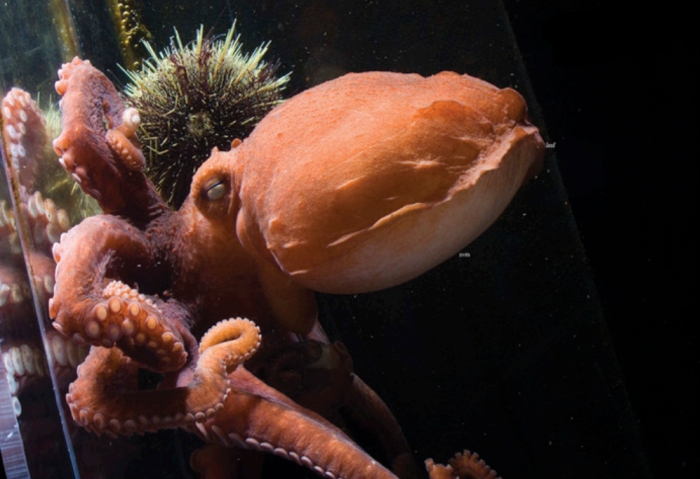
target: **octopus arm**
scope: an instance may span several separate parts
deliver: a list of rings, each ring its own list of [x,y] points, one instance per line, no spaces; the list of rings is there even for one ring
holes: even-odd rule
[[[137,112],[133,108],[125,109],[121,98],[112,83],[88,62],[75,57],[71,62],[63,65],[59,72],[59,79],[56,83],[56,91],[61,95],[62,125],[61,135],[54,140],[53,146],[65,170],[70,173],[85,193],[95,198],[105,213],[124,215],[137,223],[146,221],[169,209],[141,170],[145,162],[136,133],[140,120]]]
[[[448,465],[436,464],[431,458],[425,461],[426,468],[429,473],[430,479],[501,479],[496,472],[481,459],[478,454],[469,451],[465,449],[462,453],[457,453],[454,457],[450,459]]]
[[[392,464],[392,469],[401,479],[418,478],[418,470],[409,446],[396,419],[384,401],[357,375],[353,374],[351,386],[347,401],[347,406],[342,408],[367,431],[372,431],[382,445],[386,455]]]
[[[257,262],[259,277],[263,292],[270,308],[277,322],[289,331],[299,334],[307,334],[317,322],[317,306],[314,292],[294,282],[291,278],[280,271],[267,261],[261,260]]]
[[[282,394],[266,385],[243,368],[238,368],[229,377],[233,392],[228,396],[222,411],[195,431],[209,441],[217,441],[224,445],[268,452],[293,461],[316,472],[323,477],[350,479],[399,479],[395,475],[372,458],[340,430],[318,415],[301,407]]]
[[[80,344],[111,347],[118,345],[127,355],[154,370],[163,372],[176,370],[183,366],[187,358],[185,345],[192,338],[183,338],[186,328],[177,328],[173,321],[183,321],[191,313],[174,301],[164,302],[156,296],[147,297],[135,288],[114,278],[147,278],[145,272],[154,271],[155,255],[145,234],[122,220],[108,215],[88,218],[61,238],[61,242],[54,245],[53,252],[56,263],[56,284],[54,296],[49,303],[49,310],[56,329]]]
[[[66,398],[74,418],[80,424],[98,434],[103,433],[129,435],[135,433],[154,432],[163,428],[183,427],[212,418],[224,408],[224,402],[231,391],[227,375],[255,352],[260,342],[260,332],[255,324],[245,319],[237,318],[219,322],[202,341],[200,356],[193,375],[186,386],[169,389],[160,389],[143,391],[138,389],[138,366],[119,349],[94,347],[78,371],[78,379],[72,384]]]

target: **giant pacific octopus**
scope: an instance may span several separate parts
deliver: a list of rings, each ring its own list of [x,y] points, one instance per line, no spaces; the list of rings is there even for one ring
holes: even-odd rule
[[[417,276],[457,252],[487,228],[499,216],[524,181],[535,174],[542,160],[543,144],[536,127],[530,125],[522,96],[466,75],[443,73],[430,77],[381,72],[346,75],[297,95],[269,113],[245,141],[234,140],[229,151],[215,151],[194,177],[188,199],[177,212],[169,209],[141,170],[144,162],[137,136],[139,117],[137,110],[125,108],[113,85],[88,62],[76,58],[61,68],[55,90],[62,96],[63,131],[53,144],[63,166],[102,207],[104,214],[86,219],[63,236],[52,252],[57,263],[55,294],[49,305],[55,328],[78,343],[93,346],[66,398],[76,422],[98,434],[125,435],[182,427],[218,447],[258,450],[286,458],[330,478],[363,479],[419,477],[411,466],[410,451],[388,408],[352,371],[348,352],[338,343],[330,344],[318,322],[314,292],[358,293],[390,287]],[[334,413],[342,403],[371,418],[390,465],[385,467],[367,454],[337,425],[346,427]],[[426,462],[431,478],[494,477],[495,473],[466,450],[445,467]],[[318,372],[321,379],[301,392],[270,372],[287,353],[300,354],[303,372]],[[138,369],[148,369],[164,375],[157,389],[139,390]],[[192,466],[213,477],[216,472],[207,454],[213,449],[193,455]]]

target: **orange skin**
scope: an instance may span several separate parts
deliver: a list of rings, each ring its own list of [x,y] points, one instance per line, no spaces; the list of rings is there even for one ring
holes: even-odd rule
[[[536,128],[529,123],[524,99],[511,89],[502,90],[470,76],[444,73],[429,78],[381,72],[349,75],[302,93],[273,110],[244,142],[235,140],[229,153],[216,150],[194,176],[190,196],[179,211],[171,212],[138,167],[137,117],[127,115],[130,125],[120,124],[124,108],[111,83],[87,62],[76,59],[62,68],[56,90],[63,95],[64,131],[54,144],[66,169],[100,202],[106,214],[91,218],[69,232],[53,249],[57,266],[55,295],[49,306],[56,328],[76,341],[110,349],[93,348],[68,398],[76,421],[97,433],[126,434],[181,426],[214,443],[277,453],[325,475],[347,479],[417,477],[405,458],[411,454],[388,408],[349,371],[342,382],[358,400],[353,405],[373,413],[389,432],[380,440],[393,452],[394,473],[379,465],[335,426],[254,377],[245,367],[255,367],[256,358],[248,359],[258,347],[244,347],[247,356],[204,381],[201,376],[196,338],[221,319],[237,315],[251,319],[262,329],[263,341],[291,344],[302,337],[329,346],[317,320],[314,291],[357,293],[385,288],[413,278],[459,251],[495,221],[524,181],[540,167],[544,146]],[[131,379],[139,366],[168,374],[158,392],[137,391]],[[452,477],[493,477],[492,471],[468,466],[479,461],[462,455]],[[224,338],[213,347],[227,354],[238,347],[239,335],[218,324],[213,329]],[[444,478],[453,469],[431,465],[430,474]],[[325,351],[343,357],[343,350],[331,347]],[[118,376],[109,390],[99,389]],[[112,401],[118,395],[136,399]]]

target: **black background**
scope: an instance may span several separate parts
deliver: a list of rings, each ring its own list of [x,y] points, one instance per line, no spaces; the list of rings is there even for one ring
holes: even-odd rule
[[[590,264],[652,473],[657,477],[694,477],[697,472],[697,333],[694,325],[697,302],[697,151],[697,37],[688,23],[688,11],[668,4],[646,7],[640,4],[616,6],[614,2],[565,1],[510,1],[505,2],[536,96],[544,113],[551,140],[556,141],[557,157],[582,241]]]

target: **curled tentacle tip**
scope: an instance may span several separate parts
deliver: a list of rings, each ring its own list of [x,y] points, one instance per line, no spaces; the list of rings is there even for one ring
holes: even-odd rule
[[[256,323],[248,319],[237,317],[239,318],[231,318],[220,321],[209,329],[202,338],[200,342],[200,354],[209,348],[221,343],[240,339],[246,336],[252,336],[247,344],[247,351],[254,352],[260,344],[261,338],[260,328]]]
[[[500,479],[496,471],[487,465],[484,460],[480,458],[478,454],[465,449],[463,452],[459,452],[452,458],[448,462],[447,466],[436,464],[430,459],[425,461],[426,467],[432,479],[454,478],[461,479]]]
[[[134,134],[138,128],[140,124],[140,118],[138,110],[134,108],[128,108],[124,110],[122,115],[122,119],[125,130],[125,135],[130,136]]]
[[[459,479],[454,473],[452,467],[439,464],[437,464],[430,458],[425,460],[425,465],[426,469],[429,474],[430,479]]]

